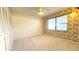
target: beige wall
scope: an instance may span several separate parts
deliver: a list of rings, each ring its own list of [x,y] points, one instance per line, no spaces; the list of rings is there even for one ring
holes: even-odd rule
[[[42,26],[42,22],[41,18],[34,16],[21,14],[12,14],[11,17],[11,23],[14,33],[15,40],[16,39],[21,39],[32,36],[39,35],[43,34],[42,30],[43,30]]]

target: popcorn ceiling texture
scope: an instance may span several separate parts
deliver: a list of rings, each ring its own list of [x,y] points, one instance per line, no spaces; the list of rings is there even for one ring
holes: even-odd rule
[[[44,32],[45,34],[49,34],[56,37],[63,38],[67,40],[71,40],[77,42],[79,42],[79,11],[75,12],[73,12],[69,14],[67,14],[68,18],[67,21],[68,19],[68,27],[67,25],[68,29],[66,32],[62,31],[51,31],[47,29],[47,19],[52,18],[53,15],[47,16],[49,17],[45,17],[43,18],[44,24]],[[65,10],[64,12],[66,12]],[[58,14],[57,13],[57,15],[58,15]]]

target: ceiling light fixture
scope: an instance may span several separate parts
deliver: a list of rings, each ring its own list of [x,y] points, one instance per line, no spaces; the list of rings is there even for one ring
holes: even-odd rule
[[[44,12],[43,8],[39,8],[38,13],[38,15],[42,16],[43,14],[44,16]]]

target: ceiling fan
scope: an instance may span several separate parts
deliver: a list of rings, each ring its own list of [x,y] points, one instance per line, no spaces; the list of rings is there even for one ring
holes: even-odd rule
[[[76,7],[76,9],[79,9],[79,7]]]
[[[43,16],[45,14],[46,10],[43,8],[38,8],[38,10],[37,14],[41,16]]]

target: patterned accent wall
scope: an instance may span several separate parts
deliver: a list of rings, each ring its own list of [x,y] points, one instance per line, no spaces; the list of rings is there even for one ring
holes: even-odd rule
[[[44,19],[44,33],[47,34],[51,35],[55,37],[63,38],[69,40],[76,41],[74,42],[79,42],[79,11],[77,11],[67,14],[68,17],[67,21],[68,19],[68,26],[67,24],[68,30],[66,32],[62,31],[56,31],[48,30],[47,27],[47,19],[50,19],[47,17],[42,18]],[[50,18],[52,16],[51,14]],[[63,11],[66,12],[68,11]]]
[[[68,33],[67,33],[69,37],[67,37],[71,40],[75,41],[79,41],[79,11],[75,12],[72,12],[72,13],[68,15]]]

